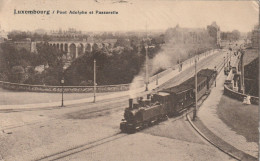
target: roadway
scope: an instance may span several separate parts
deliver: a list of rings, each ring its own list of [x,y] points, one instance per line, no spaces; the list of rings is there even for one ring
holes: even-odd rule
[[[127,100],[129,96],[108,99],[100,101],[96,103],[87,102],[68,106],[63,108],[57,107],[55,108],[33,109],[9,111],[1,111],[0,116],[1,129],[0,134],[0,159],[9,160],[35,160],[39,159],[46,160],[52,160],[56,159],[65,160],[231,160],[230,158],[201,139],[188,124],[186,120],[181,117],[168,119],[169,120],[133,135],[128,135],[120,133],[119,124],[123,116],[124,109],[128,104]],[[198,70],[204,68],[213,68],[223,60],[225,52],[221,52],[205,58],[198,62]],[[194,75],[194,67],[190,65],[163,86],[166,87],[176,85]],[[146,93],[140,93],[141,96]]]

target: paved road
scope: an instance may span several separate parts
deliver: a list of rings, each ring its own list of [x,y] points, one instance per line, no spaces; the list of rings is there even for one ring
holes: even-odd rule
[[[83,107],[67,108],[62,110],[58,109],[39,111],[25,111],[17,113],[0,114],[1,121],[6,119],[13,120],[28,121],[23,124],[6,126],[0,134],[1,141],[0,144],[0,153],[4,160],[37,160],[55,154],[50,158],[44,158],[48,160],[60,158],[60,160],[160,160],[160,158],[164,160],[230,160],[230,158],[207,143],[197,135],[184,118],[177,119],[173,117],[167,121],[135,134],[131,135],[120,134],[119,123],[123,116],[123,112],[122,107],[127,106],[127,102],[123,101],[116,104],[108,102],[98,106],[111,108],[111,110],[92,113],[99,108],[96,104],[89,104],[87,109]]]
[[[20,92],[7,90],[0,88],[0,105],[15,105],[20,104],[18,105],[24,104],[41,103],[45,103],[61,101],[61,93],[48,93],[28,92]],[[64,95],[64,99],[65,101],[78,99],[82,99],[86,98],[93,97],[93,93],[65,93]],[[97,93],[97,97],[107,94],[108,93]]]
[[[119,124],[123,116],[123,110],[128,104],[126,96],[121,98],[102,101],[95,104],[91,103],[70,106],[65,108],[58,108],[40,109],[16,112],[8,111],[3,111],[0,114],[0,121],[1,125],[0,130],[0,151],[1,157],[5,160],[33,160],[42,158],[61,152],[67,151],[69,155],[64,158],[59,158],[62,160],[66,159],[81,160],[159,160],[162,156],[164,160],[229,160],[230,158],[212,147],[203,141],[187,124],[185,120],[181,119],[176,121],[174,118],[136,134],[130,135],[119,134]],[[207,58],[200,62],[199,68],[209,68],[213,67],[223,59],[223,54],[219,53]],[[172,85],[177,84],[190,76],[193,72],[192,67],[186,70],[169,83]],[[72,155],[74,151],[76,155]],[[52,158],[46,158],[47,160]]]

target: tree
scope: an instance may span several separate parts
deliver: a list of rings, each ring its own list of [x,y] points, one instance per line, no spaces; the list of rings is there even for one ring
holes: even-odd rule
[[[237,30],[233,30],[232,33],[233,40],[239,40],[240,36],[240,32]]]
[[[25,79],[25,71],[23,67],[21,66],[14,66],[12,69],[11,75],[10,77],[12,81],[12,82],[19,83],[23,83],[23,82]]]
[[[219,26],[215,23],[217,22],[213,22],[212,24],[207,26],[207,29],[210,36],[214,38],[215,42],[216,43],[217,43],[217,39],[219,28]]]
[[[17,31],[13,31],[11,32],[7,35],[8,37],[8,39],[12,39],[14,41],[24,40],[26,38],[30,37],[29,34],[25,33],[27,32]]]
[[[37,44],[37,50],[40,57],[41,62],[43,65],[47,65],[48,64],[50,66],[57,67],[58,64],[61,63],[62,59],[62,56],[66,53],[62,51],[61,51],[55,47],[53,46],[48,45],[50,44],[44,43],[40,43],[42,44]]]

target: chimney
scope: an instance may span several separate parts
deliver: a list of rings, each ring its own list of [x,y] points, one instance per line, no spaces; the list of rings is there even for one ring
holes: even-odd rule
[[[129,108],[132,109],[133,107],[133,99],[131,97],[129,100]]]

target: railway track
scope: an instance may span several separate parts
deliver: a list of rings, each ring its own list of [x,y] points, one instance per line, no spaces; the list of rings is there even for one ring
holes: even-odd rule
[[[119,139],[125,137],[129,135],[120,132],[115,134],[114,135],[103,138],[96,141],[91,142],[80,145],[66,150],[59,152],[46,156],[45,156],[41,158],[35,160],[37,161],[53,161],[62,159],[68,157],[72,155],[89,149],[105,144]]]
[[[113,135],[100,139],[96,141],[91,142],[84,144],[68,149],[62,151],[46,156],[45,156],[41,158],[35,160],[37,161],[51,161],[60,160],[70,156],[96,147],[122,138],[134,134],[128,134],[120,132]],[[186,116],[187,113],[191,113],[193,110],[192,108],[188,110],[183,112],[181,115],[171,118],[170,119],[171,122],[173,122],[181,119]],[[153,125],[142,130],[144,130],[150,128],[151,128],[156,125]],[[138,131],[137,132],[138,134]]]
[[[85,151],[90,149],[104,144],[109,143],[124,137],[128,136],[128,134],[122,133],[120,132],[115,134],[101,139],[83,144],[55,153],[35,159],[38,161],[44,161],[49,160],[47,161],[61,160],[72,155]],[[190,108],[179,115],[169,119],[171,120],[169,121],[176,121],[186,116],[187,113],[191,113],[193,110],[193,108]],[[123,108],[120,106],[115,106],[117,107],[112,107],[108,109],[102,109],[89,112],[88,114],[95,113],[96,113],[109,110],[119,108]],[[202,100],[203,100],[202,103],[207,97],[208,96],[204,96]],[[17,128],[15,127],[11,127],[8,129],[13,128]],[[123,101],[120,102],[124,102],[124,99]],[[46,121],[41,121],[44,122]],[[40,123],[42,122],[37,122]],[[51,121],[53,121],[52,119]],[[30,123],[29,125],[31,125]],[[24,126],[26,126],[25,124]],[[152,125],[151,127],[153,127]],[[149,126],[148,128],[150,128]]]
[[[189,114],[193,111],[190,111],[186,113],[185,116],[189,123],[192,127],[204,140],[208,142],[213,146],[230,157],[236,160],[244,160],[239,157],[226,150],[225,150],[220,146],[216,144],[211,140],[202,132],[197,128],[195,124],[194,125],[189,116]],[[222,62],[217,65],[217,70],[218,72],[222,72],[223,66],[224,68],[224,63]],[[250,158],[250,160],[257,160],[257,158],[255,158],[255,157],[248,154],[245,155],[248,155]],[[203,99],[202,100],[200,104],[199,102],[198,108],[199,110],[199,108],[206,99],[207,97]],[[244,153],[243,151],[242,153]]]
[[[55,120],[59,120],[61,118],[49,118],[41,120],[36,120],[32,122],[28,123],[17,124],[15,125],[4,126],[0,128],[0,131],[8,130],[21,127],[33,125],[49,122],[51,122]],[[104,108],[100,109],[92,110],[91,109],[96,108],[96,106],[92,107],[91,108],[90,110],[92,111],[85,113],[85,115],[88,115],[97,113],[97,114],[99,113],[108,111],[122,108],[123,109],[121,105],[121,104],[119,105],[117,104],[117,106],[108,108]],[[104,106],[112,104],[118,103],[125,103],[125,100],[119,100],[121,101],[112,102],[108,102],[102,103],[103,104],[99,106]]]
[[[116,110],[121,108],[123,110],[125,106],[123,105],[125,102],[127,107],[127,103],[126,102],[128,99],[128,97],[122,97],[120,98],[111,100],[107,100],[97,103],[99,104],[91,104],[89,108],[81,107],[84,105],[80,104],[76,105],[67,107],[58,107],[50,108],[52,107],[47,108],[35,109],[24,109],[14,110],[10,110],[4,111],[6,110],[0,110],[0,113],[4,113],[21,112],[39,111],[52,110],[57,110],[62,109],[66,110],[67,109],[79,107],[80,108],[83,110],[90,110],[90,111],[83,114],[87,116],[89,115],[97,114],[113,110]],[[18,128],[26,126],[35,125],[48,122],[51,122],[55,120],[59,120],[61,118],[48,118],[46,119],[36,120],[32,122],[18,124],[5,126],[2,126],[0,129],[4,134],[5,132],[3,131],[8,130]],[[137,97],[145,95],[143,93],[136,96],[139,96]],[[78,109],[76,109],[76,111],[81,111]],[[98,107],[102,107],[103,108],[98,108]],[[109,108],[106,107],[110,106],[109,107]],[[112,106],[115,105],[117,106]]]

